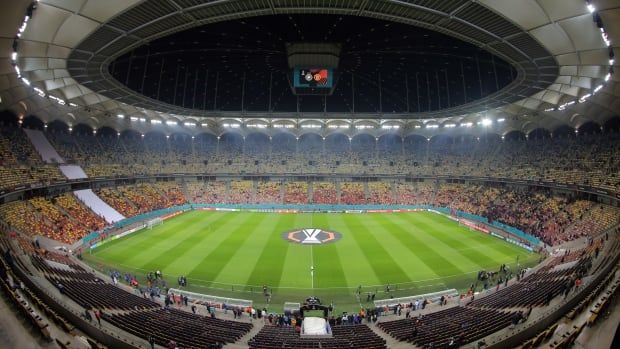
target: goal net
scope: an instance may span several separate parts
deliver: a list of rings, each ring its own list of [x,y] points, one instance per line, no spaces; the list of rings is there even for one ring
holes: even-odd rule
[[[159,217],[158,217],[151,220],[147,221],[147,227],[149,230],[156,226],[163,224],[163,219]]]

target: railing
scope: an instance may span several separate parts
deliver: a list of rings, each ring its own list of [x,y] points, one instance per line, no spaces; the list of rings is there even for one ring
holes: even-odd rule
[[[228,306],[245,308],[252,307],[253,303],[251,300],[239,299],[227,297],[221,297],[210,295],[203,294],[172,288],[170,288],[168,292],[170,294],[185,296],[192,302],[199,301],[220,308],[224,308],[225,305]]]
[[[445,297],[454,297],[460,295],[456,289],[449,289],[447,290],[424,294],[397,298],[393,298],[378,300],[373,301],[376,307],[384,307],[386,306],[391,307],[395,306],[399,304],[406,304],[413,303],[417,300],[418,301],[428,300],[430,302],[436,302],[440,300],[442,296]]]

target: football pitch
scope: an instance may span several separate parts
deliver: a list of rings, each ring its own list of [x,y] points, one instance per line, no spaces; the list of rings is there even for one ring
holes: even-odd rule
[[[100,270],[114,269],[135,274],[143,284],[147,272],[161,270],[170,287],[177,287],[177,276],[187,276],[189,290],[205,294],[253,300],[256,306],[282,312],[283,302],[301,302],[309,296],[317,296],[326,304],[333,302],[338,310],[353,310],[369,305],[366,294],[375,293],[377,299],[415,295],[452,288],[463,290],[475,281],[479,270],[497,271],[502,263],[515,270],[518,262],[521,267],[537,264],[538,255],[489,235],[471,230],[443,216],[429,212],[387,213],[272,213],[205,211],[192,211],[167,220],[162,224],[107,243],[84,256],[89,263]],[[271,300],[263,295],[263,284],[271,290]]]

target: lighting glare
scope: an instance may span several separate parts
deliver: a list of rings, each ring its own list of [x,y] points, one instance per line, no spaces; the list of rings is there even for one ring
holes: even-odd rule
[[[595,7],[591,4],[587,4],[587,9],[588,9],[590,13],[592,13],[596,11]]]
[[[12,52],[11,57],[12,61],[16,61],[17,59],[17,52]]]
[[[481,123],[484,126],[488,126],[492,124],[492,120],[487,118],[486,118],[482,120]]]

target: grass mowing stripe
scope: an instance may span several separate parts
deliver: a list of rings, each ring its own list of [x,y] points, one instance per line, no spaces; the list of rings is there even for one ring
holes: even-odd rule
[[[172,227],[176,227],[185,224],[189,220],[193,220],[200,216],[194,212],[190,212],[176,217],[175,218],[164,222],[164,224],[148,229],[144,229],[119,239],[107,243],[101,247],[95,249],[93,253],[100,258],[110,259],[131,265],[135,265],[132,260],[136,252],[143,250],[143,246],[152,246],[162,239],[170,236],[169,231]]]
[[[171,241],[168,250],[143,262],[141,268],[148,266],[152,269],[166,271],[166,273],[175,272],[176,274],[185,275],[185,270],[177,271],[176,268],[170,268],[170,264],[174,263],[177,260],[189,255],[188,250],[193,246],[199,245],[203,240],[209,236],[207,228],[213,223],[219,220],[224,219],[225,215],[218,215],[214,221],[201,219],[192,221],[192,223],[185,225],[176,231],[170,231],[169,234],[177,237],[178,241]],[[182,254],[173,253],[177,251],[186,251]],[[149,253],[145,251],[144,253]]]
[[[461,260],[466,259],[473,265],[480,269],[492,263],[501,264],[501,260],[497,260],[491,257],[482,250],[471,250],[472,245],[476,246],[479,244],[472,239],[470,232],[457,226],[448,227],[444,224],[441,224],[443,220],[441,219],[434,221],[424,215],[419,217],[416,221],[420,227],[428,230],[431,229],[434,231],[433,235],[435,239],[448,246],[452,249],[454,254]],[[412,217],[406,217],[410,222]]]
[[[255,285],[267,285],[270,287],[275,287],[279,286],[285,262],[286,255],[290,244],[282,239],[281,234],[292,226],[296,216],[281,213],[278,217],[278,221],[273,231],[269,233],[269,237],[267,242],[260,253],[258,259],[254,265],[246,284]]]
[[[166,270],[174,275],[188,275],[188,272],[196,266],[204,254],[210,252],[216,242],[224,238],[217,232],[229,229],[231,222],[235,220],[236,216],[228,214],[224,212],[217,212],[217,214],[209,216],[205,221],[208,226],[200,233],[200,240],[196,241],[192,246],[189,246],[185,249],[177,251],[171,251],[170,255],[175,255],[176,259],[168,264]]]
[[[473,253],[478,252],[485,255],[489,261],[492,260],[495,262],[494,267],[504,263],[510,263],[516,260],[517,256],[528,258],[532,256],[536,259],[536,254],[525,250],[522,248],[511,244],[491,236],[460,226],[457,227],[461,230],[462,235],[480,244],[475,248],[466,247],[454,250],[461,254],[466,251]],[[442,226],[448,228],[453,228],[453,222],[445,216],[441,218],[437,217],[437,223]],[[430,222],[434,217],[429,215],[437,216],[436,214],[426,213],[423,218]],[[446,235],[446,230],[442,230],[439,234]],[[455,239],[451,234],[447,234],[451,239]],[[490,264],[486,264],[484,268],[488,268]],[[475,258],[480,255],[477,254],[472,257]]]
[[[420,251],[411,244],[407,239],[408,234],[400,234],[389,229],[384,218],[385,214],[371,214],[367,217],[373,219],[366,225],[374,230],[380,238],[379,241],[388,250],[409,276],[409,280],[424,279],[430,279],[439,277],[431,266],[425,264],[420,257]]]
[[[383,284],[391,284],[408,279],[406,274],[377,240],[367,229],[357,215],[344,216],[344,221],[359,247],[368,260],[372,261],[371,266]]]
[[[390,215],[390,219],[382,214],[381,218],[382,222],[386,226],[388,231],[413,253],[418,255],[423,254],[419,260],[430,269],[439,277],[446,277],[451,276],[460,272],[459,268],[448,260],[444,258],[442,252],[434,247],[428,246],[423,239],[427,234],[425,231],[417,231],[415,232],[411,229],[406,229],[403,227],[411,226],[415,226],[415,223],[407,224],[397,224],[394,217],[401,214],[394,213]]]
[[[230,284],[238,283],[261,286],[264,283],[248,283],[248,279],[252,276],[252,267],[257,265],[261,252],[265,250],[265,246],[273,235],[277,236],[279,231],[277,225],[281,223],[279,214],[259,213],[255,214],[264,218],[260,225],[256,226],[243,244],[239,245],[227,264],[222,269],[215,281],[219,283]],[[260,276],[267,276],[270,272],[265,272]]]
[[[338,242],[329,244],[316,246],[313,251],[314,252],[315,274],[315,288],[330,287],[354,286],[348,284],[343,269],[337,247]],[[328,220],[326,214],[313,214],[313,227],[323,229],[328,231],[332,230]]]
[[[236,249],[247,239],[253,230],[249,227],[257,227],[266,216],[253,214],[249,213],[243,223],[235,229],[231,229],[228,236],[218,244],[218,246],[202,259],[200,263],[187,274],[197,279],[201,279],[204,282],[213,282],[221,271],[224,266],[229,262],[230,257],[234,254]]]
[[[325,214],[330,226],[330,228],[343,234],[342,239],[334,244],[339,256],[339,260],[346,278],[346,283],[351,287],[356,287],[360,284],[365,285],[376,285],[381,283],[381,281],[371,266],[371,261],[368,260],[353,236],[356,232],[350,231],[343,219],[343,215],[331,213],[332,214]]]

